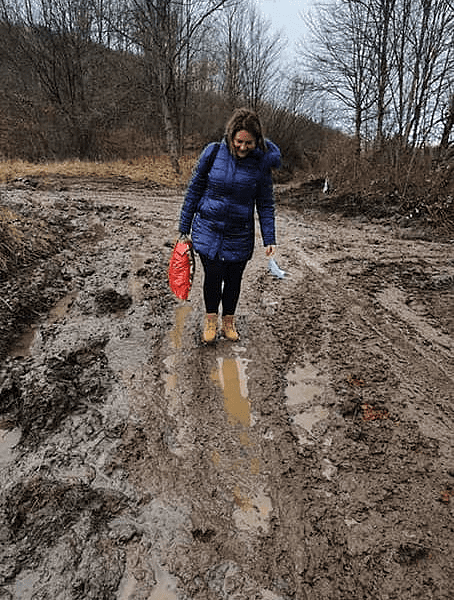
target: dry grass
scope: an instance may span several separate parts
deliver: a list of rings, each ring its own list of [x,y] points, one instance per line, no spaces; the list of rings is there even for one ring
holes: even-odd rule
[[[6,272],[12,267],[27,263],[37,257],[48,254],[57,244],[57,235],[50,231],[45,223],[38,220],[26,218],[12,211],[5,207],[0,206],[0,274]]]
[[[136,182],[152,182],[164,186],[173,187],[187,184],[196,160],[195,156],[185,156],[180,159],[181,175],[176,175],[167,156],[159,156],[157,157],[146,157],[134,160],[120,160],[112,162],[89,162],[73,160],[69,161],[41,163],[39,164],[16,160],[0,162],[0,182],[4,183],[22,177],[38,177],[42,178],[59,176],[108,178],[117,177],[124,177]]]

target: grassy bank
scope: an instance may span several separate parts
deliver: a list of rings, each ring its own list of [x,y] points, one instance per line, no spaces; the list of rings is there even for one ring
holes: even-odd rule
[[[135,160],[121,160],[110,162],[89,162],[75,160],[58,162],[32,163],[19,160],[9,160],[0,162],[0,183],[6,183],[22,177],[37,177],[45,179],[47,177],[94,177],[101,178],[126,177],[132,181],[143,182],[149,181],[160,185],[173,187],[174,186],[186,185],[190,177],[196,159],[193,155],[180,158],[181,175],[176,175],[167,156],[158,156],[156,157],[146,157]]]

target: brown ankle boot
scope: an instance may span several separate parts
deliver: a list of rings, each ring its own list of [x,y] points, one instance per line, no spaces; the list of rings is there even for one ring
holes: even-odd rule
[[[221,334],[227,339],[231,341],[239,341],[239,335],[236,329],[235,322],[235,317],[232,315],[227,315],[222,317],[222,329]]]
[[[203,333],[202,338],[205,343],[213,343],[216,337],[217,329],[218,315],[215,313],[206,314],[205,319],[204,329]]]

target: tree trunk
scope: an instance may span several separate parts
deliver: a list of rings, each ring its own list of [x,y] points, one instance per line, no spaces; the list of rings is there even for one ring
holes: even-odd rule
[[[177,134],[173,123],[168,101],[165,93],[161,93],[161,108],[163,116],[164,127],[166,139],[167,148],[171,161],[172,166],[178,176],[181,173],[179,164],[178,143]]]
[[[452,94],[450,98],[450,102],[444,127],[439,146],[439,153],[441,154],[448,149],[449,144],[449,140],[452,130],[454,126],[454,94]]]

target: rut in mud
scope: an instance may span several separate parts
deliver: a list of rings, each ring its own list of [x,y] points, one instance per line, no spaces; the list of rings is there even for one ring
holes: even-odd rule
[[[451,599],[454,574],[454,395],[454,259],[451,242],[406,238],[383,221],[349,220],[281,204],[277,205],[278,263],[288,273],[283,280],[271,276],[259,244],[248,267],[237,316],[241,340],[235,345],[220,339],[211,348],[199,344],[202,313],[200,267],[189,303],[178,303],[168,291],[166,273],[182,197],[175,191],[75,181],[61,190],[5,190],[3,199],[10,209],[32,216],[39,213],[60,226],[65,238],[56,254],[16,278],[3,281],[0,310],[8,345],[0,370],[0,523],[0,599],[240,600]]]

